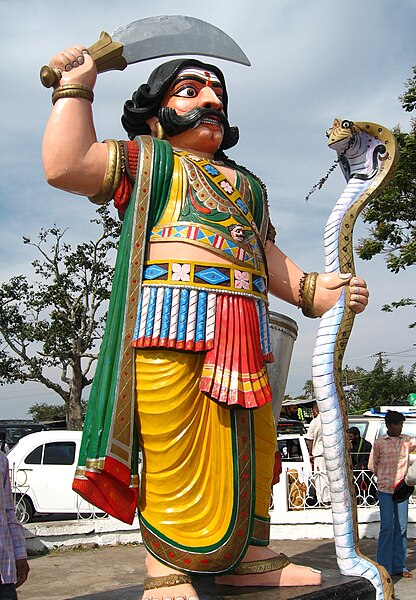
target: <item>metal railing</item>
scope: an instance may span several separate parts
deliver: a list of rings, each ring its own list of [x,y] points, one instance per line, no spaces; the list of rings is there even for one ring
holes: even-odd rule
[[[27,474],[25,469],[20,469],[16,470],[13,464],[9,470],[11,486],[12,496],[15,508],[17,518],[20,523],[25,524],[31,521],[35,511],[30,497],[32,493],[28,480]],[[61,514],[75,514],[78,520],[100,520],[108,518],[108,514],[104,512],[87,502],[78,495],[73,492],[75,500],[75,511],[65,512],[64,510]]]
[[[325,509],[330,507],[330,498],[327,474],[318,470],[312,473],[307,473],[302,469],[299,471],[295,469],[288,469],[282,476],[286,476],[286,480],[288,504],[288,510],[301,510],[321,508]],[[372,508],[378,505],[378,499],[376,477],[371,471],[362,469],[353,471],[354,486],[357,505],[361,508]],[[409,506],[416,506],[416,493],[409,498]]]

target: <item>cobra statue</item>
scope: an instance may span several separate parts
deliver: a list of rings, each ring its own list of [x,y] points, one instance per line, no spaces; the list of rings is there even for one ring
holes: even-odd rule
[[[322,316],[313,355],[312,373],[314,389],[321,417],[324,454],[328,477],[332,508],[335,545],[338,565],[342,574],[367,578],[375,586],[378,600],[394,599],[394,590],[390,575],[384,568],[360,553],[358,546],[358,533],[357,512],[348,440],[348,425],[346,404],[341,382],[342,361],[354,321],[354,314],[349,307],[348,291],[345,287],[336,305]],[[325,249],[325,272],[354,273],[352,237],[354,224],[361,211],[370,200],[377,196],[394,175],[398,159],[397,143],[393,134],[386,128],[374,123],[357,123],[346,120],[335,119],[333,127],[327,132],[329,146],[338,153],[338,161],[347,181],[347,185],[338,200],[326,224],[324,239]]]

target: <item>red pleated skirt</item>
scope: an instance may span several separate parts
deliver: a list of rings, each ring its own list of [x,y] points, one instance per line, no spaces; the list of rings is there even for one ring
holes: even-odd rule
[[[207,352],[200,382],[201,391],[217,402],[249,408],[259,407],[271,401],[272,393],[266,367],[266,360],[271,363],[272,357],[263,355],[260,338],[258,314],[255,301],[245,296],[218,294],[217,302],[215,336],[213,348]]]

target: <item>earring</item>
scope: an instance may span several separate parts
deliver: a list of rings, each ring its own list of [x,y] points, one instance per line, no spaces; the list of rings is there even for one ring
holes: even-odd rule
[[[160,122],[158,120],[155,124],[156,134],[156,138],[159,139],[165,139],[165,132]]]

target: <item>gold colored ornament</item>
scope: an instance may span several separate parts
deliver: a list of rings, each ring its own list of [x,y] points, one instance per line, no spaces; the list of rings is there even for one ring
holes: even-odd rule
[[[179,585],[188,584],[192,584],[192,580],[190,576],[185,574],[177,574],[175,573],[164,576],[156,577],[146,577],[144,580],[144,591],[154,589],[158,589],[164,587],[173,587]]]
[[[311,272],[313,273],[305,274],[306,276],[301,279],[300,286],[300,292],[299,296],[300,304],[300,308],[302,309],[302,313],[307,317],[312,318],[316,318],[316,315],[314,313],[314,300],[316,288],[316,284],[318,273],[316,272]]]
[[[165,139],[166,135],[164,130],[163,127],[159,121],[158,120],[155,124],[156,132],[156,138],[161,140]]]
[[[263,574],[268,572],[280,570],[290,564],[290,561],[286,555],[282,554],[272,558],[254,561],[246,562],[241,562],[234,570],[233,568],[232,574],[238,575]]]
[[[59,99],[64,98],[82,98],[87,100],[92,103],[94,99],[94,95],[93,90],[89,87],[85,85],[77,83],[72,83],[68,84],[64,84],[60,86],[55,89],[52,95],[52,104],[54,105]]]
[[[101,190],[98,194],[88,198],[91,202],[98,205],[102,205],[110,202],[119,186],[121,179],[124,166],[124,155],[122,142],[110,139],[111,140],[105,140],[108,150],[108,155],[106,171]]]

